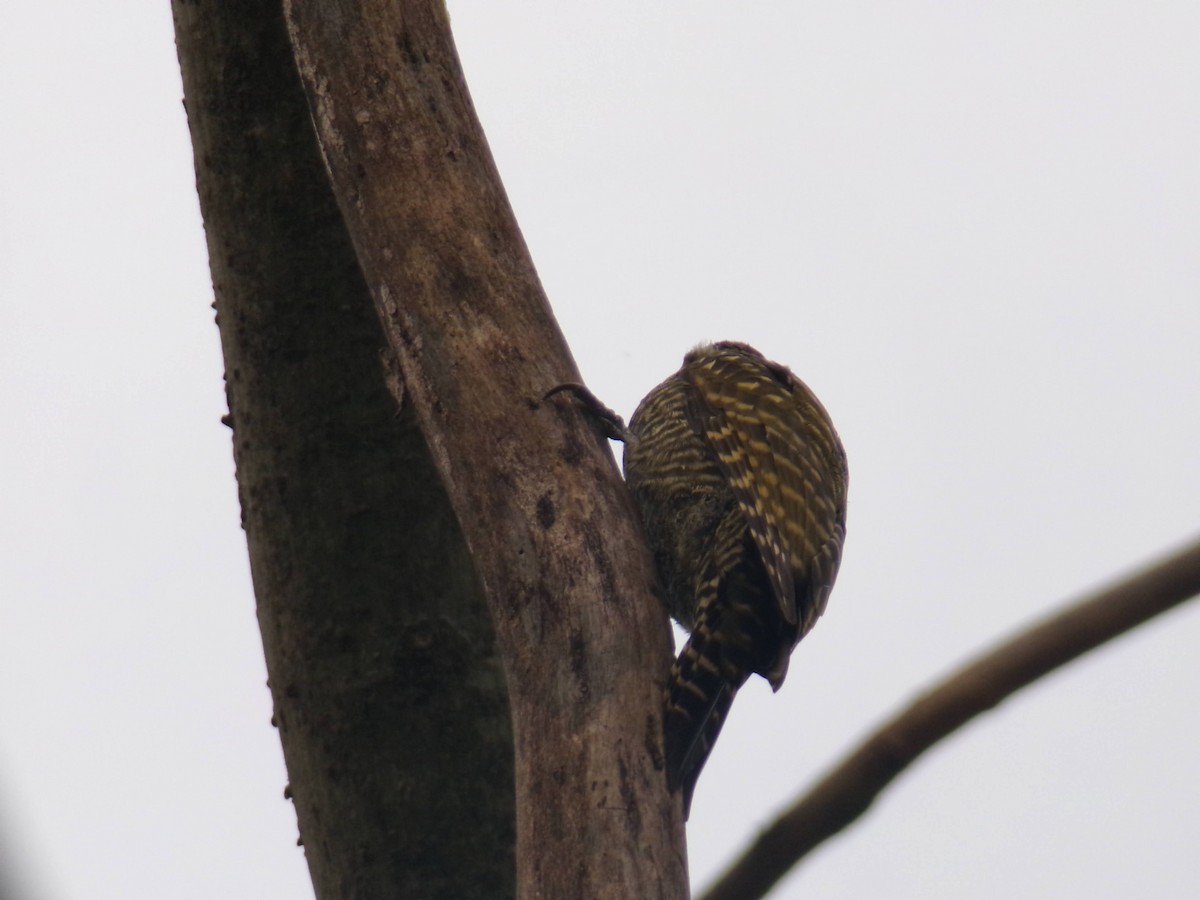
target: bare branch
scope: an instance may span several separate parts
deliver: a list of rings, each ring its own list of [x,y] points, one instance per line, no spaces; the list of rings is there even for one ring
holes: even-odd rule
[[[861,816],[885,787],[926,750],[971,720],[1037,679],[1132,628],[1200,593],[1200,542],[1074,604],[1054,616],[1014,636],[974,662],[964,666],[869,736],[847,759],[829,773],[763,833],[703,896],[702,900],[752,900],[763,896],[787,871],[814,848]]]

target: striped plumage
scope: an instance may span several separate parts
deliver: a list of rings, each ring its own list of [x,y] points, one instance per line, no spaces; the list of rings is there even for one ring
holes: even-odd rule
[[[683,787],[686,812],[699,774],[736,693],[752,672],[764,676],[776,691],[784,681],[791,651],[823,612],[838,569],[845,532],[847,473],[845,454],[828,415],[814,395],[786,367],[770,362],[748,345],[726,342],[698,347],[686,356],[682,368],[652,391],[639,406],[630,423],[624,458],[625,476],[639,508],[670,612],[692,634],[671,671],[664,718],[667,774],[672,790]]]

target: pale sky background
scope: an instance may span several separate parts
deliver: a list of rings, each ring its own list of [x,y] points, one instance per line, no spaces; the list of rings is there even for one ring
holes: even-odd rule
[[[599,4],[457,0],[450,8],[472,91],[547,291],[590,387],[625,415],[701,339],[744,339],[796,370],[830,409],[850,455],[851,489],[846,560],[826,618],[798,650],[780,695],[758,679],[743,692],[699,786],[689,831],[693,881],[701,886],[782,806],[876,722],[962,660],[1072,596],[1200,533],[1200,6],[1193,2],[614,2]],[[167,2],[46,2],[0,6],[0,467],[0,849],[36,900],[311,898],[270,707],[223,413],[222,366]],[[1027,691],[939,748],[892,788],[863,822],[819,851],[775,896],[783,898],[1188,898],[1200,896],[1200,605],[1172,613]]]

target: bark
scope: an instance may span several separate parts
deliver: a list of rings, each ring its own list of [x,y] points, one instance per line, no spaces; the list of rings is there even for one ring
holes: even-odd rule
[[[292,42],[335,194],[413,405],[481,577],[505,666],[515,738],[518,895],[524,897],[678,897],[687,894],[679,804],[665,789],[661,752],[661,685],[671,661],[668,621],[651,593],[652,570],[629,500],[606,445],[569,404],[540,401],[548,388],[579,377],[542,291],[471,104],[442,2],[327,1],[284,3]]]
[[[317,897],[512,897],[515,881],[511,731],[503,675],[479,581],[414,415],[399,410],[383,384],[379,355],[385,340],[321,160],[278,2],[200,3],[175,0],[173,12],[221,332],[239,491],[275,712],[308,863]]]
[[[567,403],[540,403],[547,389],[578,377],[533,270],[474,114],[440,3],[297,3],[289,8],[291,36],[313,117],[304,106],[277,7],[269,2],[225,5],[175,1],[176,26],[225,355],[239,485],[276,715],[317,896],[503,896],[513,891],[514,773],[519,894],[530,897],[681,897],[687,894],[681,811],[665,789],[661,754],[660,687],[671,659],[668,622],[651,593],[651,566],[608,448]],[[379,376],[378,349],[386,342],[396,355],[393,375],[412,404],[399,418]],[[497,646],[507,678],[514,734],[510,737]],[[479,599],[485,595],[496,643]],[[334,191],[315,151],[319,142]]]
[[[1200,593],[1200,543],[1196,543],[1148,568],[1071,605],[1050,618],[1018,634],[956,672],[881,727],[767,829],[703,896],[703,900],[751,900],[765,896],[776,882],[813,849],[860,817],[889,783],[934,744],[1038,678]]]

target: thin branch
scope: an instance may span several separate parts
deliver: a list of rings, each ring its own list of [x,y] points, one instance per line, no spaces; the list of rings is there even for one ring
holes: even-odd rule
[[[886,786],[925,751],[972,719],[1042,676],[1200,593],[1200,546],[1199,542],[1075,603],[1050,618],[1018,634],[975,661],[964,666],[869,736],[847,759],[830,772],[762,834],[704,895],[701,900],[752,900],[763,896],[800,859],[862,815]]]

